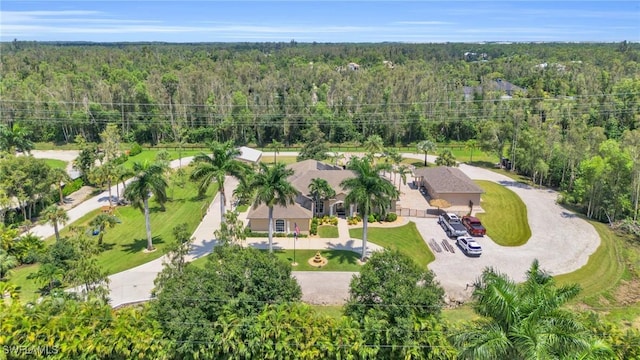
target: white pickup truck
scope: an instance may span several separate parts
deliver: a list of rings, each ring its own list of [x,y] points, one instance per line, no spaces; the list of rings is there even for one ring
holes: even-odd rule
[[[468,236],[466,228],[461,222],[460,218],[456,215],[452,213],[444,213],[438,217],[438,222],[445,232],[447,236],[452,238],[456,238],[460,236]]]

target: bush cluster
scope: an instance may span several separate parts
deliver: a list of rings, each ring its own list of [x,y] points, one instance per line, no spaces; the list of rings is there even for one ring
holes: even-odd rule
[[[264,238],[268,237],[268,232],[260,232],[246,231],[247,237],[260,238]],[[274,232],[273,236],[277,238],[283,238],[287,237],[291,238],[294,237],[294,233],[285,234],[287,233],[279,233],[281,232],[276,233]],[[308,236],[305,234],[301,234],[297,237],[301,238],[305,238]]]
[[[397,214],[395,213],[389,213],[388,215],[387,213],[386,220],[388,222],[393,222],[397,220]]]
[[[330,225],[337,226],[338,222],[338,218],[335,216],[330,216],[326,215],[323,217],[318,219],[319,225],[323,225],[327,224]]]
[[[318,231],[318,218],[313,218],[311,222],[310,231],[310,235],[317,235]]]
[[[143,149],[142,149],[141,145],[136,142],[134,142],[131,146],[131,147],[129,151],[129,156],[135,156],[141,153]]]
[[[82,178],[78,178],[67,184],[66,183],[62,190],[63,196],[67,196],[74,192],[79,190],[84,184],[83,180]]]
[[[349,217],[348,216],[347,221],[348,225],[356,225],[363,220],[362,219],[359,215],[355,215],[357,216]]]

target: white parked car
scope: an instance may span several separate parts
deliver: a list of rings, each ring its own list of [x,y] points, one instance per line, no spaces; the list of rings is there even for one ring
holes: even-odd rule
[[[482,253],[482,249],[479,243],[475,241],[475,239],[471,237],[467,236],[461,236],[457,238],[457,244],[463,251],[463,252],[469,256],[480,256]]]

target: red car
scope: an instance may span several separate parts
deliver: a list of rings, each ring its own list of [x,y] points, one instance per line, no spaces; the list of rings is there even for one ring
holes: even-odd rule
[[[471,216],[464,216],[462,219],[462,223],[466,228],[469,234],[473,236],[482,236],[486,235],[486,230],[479,219],[475,217]]]

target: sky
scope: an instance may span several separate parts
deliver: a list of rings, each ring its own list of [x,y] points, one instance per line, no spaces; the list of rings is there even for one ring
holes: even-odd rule
[[[148,41],[177,42],[333,42],[396,42],[421,43],[504,41],[509,42],[617,42],[625,40],[640,43],[640,0],[612,1],[591,1],[587,0],[557,1],[544,0],[532,1],[455,1],[271,1],[220,1],[210,0],[188,1],[149,0],[145,1],[116,0],[106,1],[81,0],[69,1],[44,1],[0,0],[0,41],[24,40],[55,41],[127,42]]]

